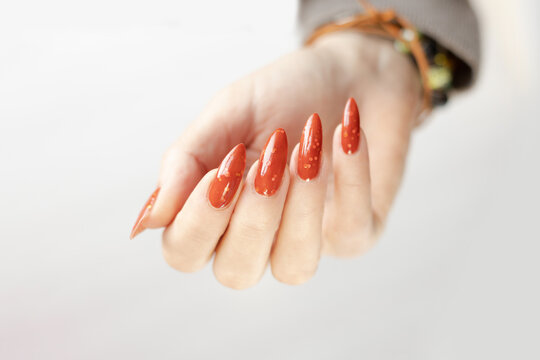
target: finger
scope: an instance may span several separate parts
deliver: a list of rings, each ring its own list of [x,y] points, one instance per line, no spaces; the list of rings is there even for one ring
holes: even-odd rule
[[[278,228],[289,183],[289,175],[285,170],[287,159],[287,139],[285,133],[282,129],[278,129],[272,134],[262,152],[259,161],[252,166],[246,178],[246,184],[237,203],[228,228],[217,248],[213,267],[216,278],[225,286],[236,289],[243,289],[256,284],[264,272],[275,235]]]
[[[164,232],[162,244],[164,257],[170,266],[180,271],[189,272],[197,271],[205,265],[211,257],[217,243],[227,227],[240,191],[245,164],[245,148],[244,144],[239,144],[225,157],[218,169],[208,172],[198,184],[173,222]]]
[[[201,115],[167,151],[163,158],[158,183],[159,192],[154,196],[152,207],[144,207],[132,231],[132,237],[141,232],[146,228],[155,228],[168,226],[180,210],[191,192],[200,179],[211,169],[217,167],[220,161],[235,144],[247,141],[249,127],[245,125],[251,120],[250,93],[249,86],[243,83],[239,83],[229,88],[212,100]]]
[[[335,256],[353,256],[363,253],[371,246],[372,216],[370,173],[368,149],[366,139],[360,127],[358,112],[355,101],[351,98],[348,102],[344,114],[344,120],[335,130],[333,140],[333,173],[334,177],[333,198],[325,215],[324,232],[324,252]]]
[[[374,217],[374,221],[379,232],[391,208],[403,176],[411,133],[417,116],[415,103],[412,99],[416,98],[417,93],[405,94],[390,94],[383,89],[375,89],[363,100],[361,110],[361,117],[367,121],[362,121],[362,128],[369,140],[369,148],[372,206]]]
[[[300,143],[293,151],[290,166],[290,183],[280,226],[271,254],[271,266],[274,277],[282,282],[293,285],[304,283],[312,277],[316,271],[320,256],[321,242],[322,220],[326,190],[326,176],[324,167],[322,147],[322,126],[318,115],[314,114],[307,121],[303,131]]]

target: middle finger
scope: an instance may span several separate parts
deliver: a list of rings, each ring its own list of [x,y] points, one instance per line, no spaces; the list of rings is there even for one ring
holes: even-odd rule
[[[269,138],[261,154],[259,161],[252,166],[246,179],[246,185],[241,194],[226,232],[218,246],[214,262],[214,272],[217,279],[226,286],[237,289],[247,288],[255,284],[263,274],[267,264],[270,251],[281,217],[289,183],[289,174],[284,171],[287,163],[287,138],[284,129],[278,129]]]

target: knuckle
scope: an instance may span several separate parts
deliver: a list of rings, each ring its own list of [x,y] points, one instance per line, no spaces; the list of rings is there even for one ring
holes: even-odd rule
[[[185,226],[175,227],[173,226],[164,230],[162,238],[162,250],[163,256],[168,265],[181,272],[195,272],[203,268],[208,262],[211,256],[212,248],[208,247],[211,241],[207,235],[202,232],[194,231],[184,231],[190,228]]]
[[[252,237],[257,238],[262,236],[268,233],[269,229],[273,229],[273,220],[267,217],[263,217],[254,221],[244,221],[243,219],[239,225],[242,234],[245,234],[246,237]]]
[[[168,147],[162,155],[161,160],[162,164],[166,164],[167,163],[169,159],[174,158],[172,157],[178,153],[176,142],[174,144]]]
[[[201,270],[205,266],[209,259],[196,259],[183,256],[178,252],[163,247],[163,251],[162,251],[164,259],[169,266],[178,271],[186,273],[192,273]]]
[[[279,267],[272,267],[272,273],[275,279],[282,283],[290,285],[300,285],[307,282],[315,275],[316,269],[306,268],[303,269],[299,268],[287,268],[277,266]]]
[[[377,242],[378,238],[371,234],[367,234],[363,231],[350,232],[334,231],[330,231],[325,233],[325,242],[329,245],[327,249],[330,254],[339,257],[352,258],[361,256],[368,252]]]
[[[220,283],[226,287],[236,290],[241,290],[249,288],[255,285],[259,280],[248,276],[242,275],[232,271],[226,271],[218,269],[214,266],[214,275],[218,281]]]
[[[367,186],[365,180],[361,179],[352,179],[348,180],[340,180],[339,185],[339,186],[342,190],[340,191],[347,193],[352,191],[357,192],[363,191],[366,187]]]

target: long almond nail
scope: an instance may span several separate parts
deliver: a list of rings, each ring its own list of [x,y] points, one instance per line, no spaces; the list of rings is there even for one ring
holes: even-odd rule
[[[320,166],[322,145],[322,125],[318,114],[316,113],[310,116],[306,123],[301,136],[297,167],[297,172],[301,179],[308,181],[314,178],[318,175]]]
[[[135,223],[133,227],[130,235],[130,239],[132,239],[146,229],[144,222],[151,210],[155,202],[159,192],[160,188],[158,187],[151,195],[141,210]]]
[[[257,173],[254,182],[256,192],[262,195],[269,196],[273,195],[278,190],[281,183],[287,160],[287,137],[285,131],[282,129],[277,129],[269,138],[260,156]]]
[[[341,142],[343,150],[346,154],[352,154],[357,151],[359,145],[360,137],[360,122],[358,108],[355,101],[351,96],[347,102],[344,111],[342,123],[342,131]]]
[[[234,197],[241,183],[245,167],[246,157],[246,150],[244,144],[237,144],[226,156],[221,163],[217,171],[216,176],[209,188],[208,197],[211,204],[214,208],[223,208],[230,204]]]

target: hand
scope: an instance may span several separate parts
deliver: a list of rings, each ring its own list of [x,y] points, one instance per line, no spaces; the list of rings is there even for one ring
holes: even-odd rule
[[[343,32],[324,36],[311,46],[300,49],[227,87],[215,96],[200,116],[165,154],[159,179],[159,189],[145,206],[134,228],[133,236],[146,228],[166,227],[163,238],[164,257],[171,266],[181,271],[196,271],[205,265],[215,252],[214,273],[219,281],[232,288],[245,288],[257,283],[270,259],[273,274],[278,280],[292,284],[302,283],[311,277],[316,269],[321,251],[326,254],[344,257],[360,255],[374,244],[382,229],[401,180],[410,136],[421,107],[421,88],[418,73],[409,59],[394,50],[391,42],[353,32]],[[274,133],[266,156],[273,156],[274,190],[257,188],[259,161],[254,164],[270,135],[278,128],[283,128],[291,144],[299,141],[306,119],[316,111],[322,120],[323,145],[319,170],[308,183],[298,176],[298,145],[291,156],[290,171],[284,171],[287,152],[286,137],[282,131]],[[346,101],[350,96],[357,99],[362,129],[357,150],[350,155],[343,151],[341,122]],[[245,161],[243,146],[236,147],[224,161],[237,173],[243,174],[243,160],[250,166],[245,180],[232,180],[224,174],[222,166],[218,175],[225,181],[230,181],[228,195],[209,202],[208,195],[224,189],[219,187],[212,189],[217,167],[229,151],[240,143],[246,144]],[[311,129],[317,132],[317,121],[311,117]],[[354,111],[354,104],[348,103],[349,111]]]

